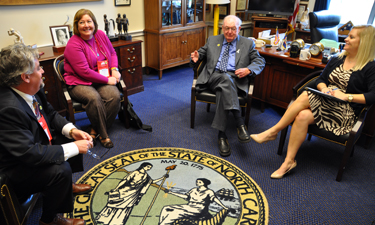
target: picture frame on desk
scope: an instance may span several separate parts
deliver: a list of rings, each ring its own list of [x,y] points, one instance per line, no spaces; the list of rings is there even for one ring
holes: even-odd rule
[[[131,4],[131,0],[114,0],[115,2],[115,6],[130,6]]]
[[[237,0],[236,5],[236,11],[245,11],[247,8],[248,4],[248,0]]]
[[[70,38],[69,30],[69,26],[67,25],[59,25],[57,26],[52,26],[48,27],[50,28],[51,35],[53,42],[53,51],[59,53],[64,51],[65,49],[65,47]]]

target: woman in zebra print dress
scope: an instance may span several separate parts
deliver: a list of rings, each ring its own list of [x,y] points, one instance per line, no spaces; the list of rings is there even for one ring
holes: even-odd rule
[[[337,57],[331,59],[320,76],[316,81],[317,89],[323,92],[345,101],[347,101],[343,103],[326,99],[318,95],[311,93],[303,92],[287,110],[283,116],[277,124],[262,133],[250,135],[252,139],[259,143],[263,143],[277,139],[277,133],[293,122],[293,125],[290,135],[287,154],[283,164],[271,176],[271,178],[281,178],[287,173],[296,167],[297,163],[295,157],[307,134],[308,126],[314,124],[337,135],[342,135],[348,133],[352,128],[364,104],[370,105],[375,103],[375,28],[370,25],[354,26],[345,40],[344,51]]]

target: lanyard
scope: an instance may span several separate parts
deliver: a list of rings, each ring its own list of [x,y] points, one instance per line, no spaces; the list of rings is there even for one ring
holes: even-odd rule
[[[99,53],[97,51],[97,47],[96,49],[95,42],[98,47],[100,52],[104,55],[106,59],[108,59],[106,55],[101,49],[99,46],[99,45],[95,36],[94,37],[95,39],[94,44],[96,52],[94,52],[91,46],[89,46],[91,45],[87,43],[90,49],[96,57],[97,58],[99,57]]]

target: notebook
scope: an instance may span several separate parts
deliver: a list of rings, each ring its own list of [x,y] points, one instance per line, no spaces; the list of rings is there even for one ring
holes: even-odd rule
[[[320,91],[309,87],[305,87],[306,91],[310,91],[318,95],[322,96],[331,100],[339,102],[346,103],[346,101],[342,100],[331,95],[326,94]]]

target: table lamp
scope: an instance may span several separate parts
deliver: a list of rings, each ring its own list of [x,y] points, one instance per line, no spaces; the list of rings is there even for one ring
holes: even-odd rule
[[[219,4],[229,4],[230,2],[230,0],[206,0],[206,4],[213,4],[215,5],[214,10],[214,17],[213,34],[214,36],[220,34],[218,33],[219,21]]]

